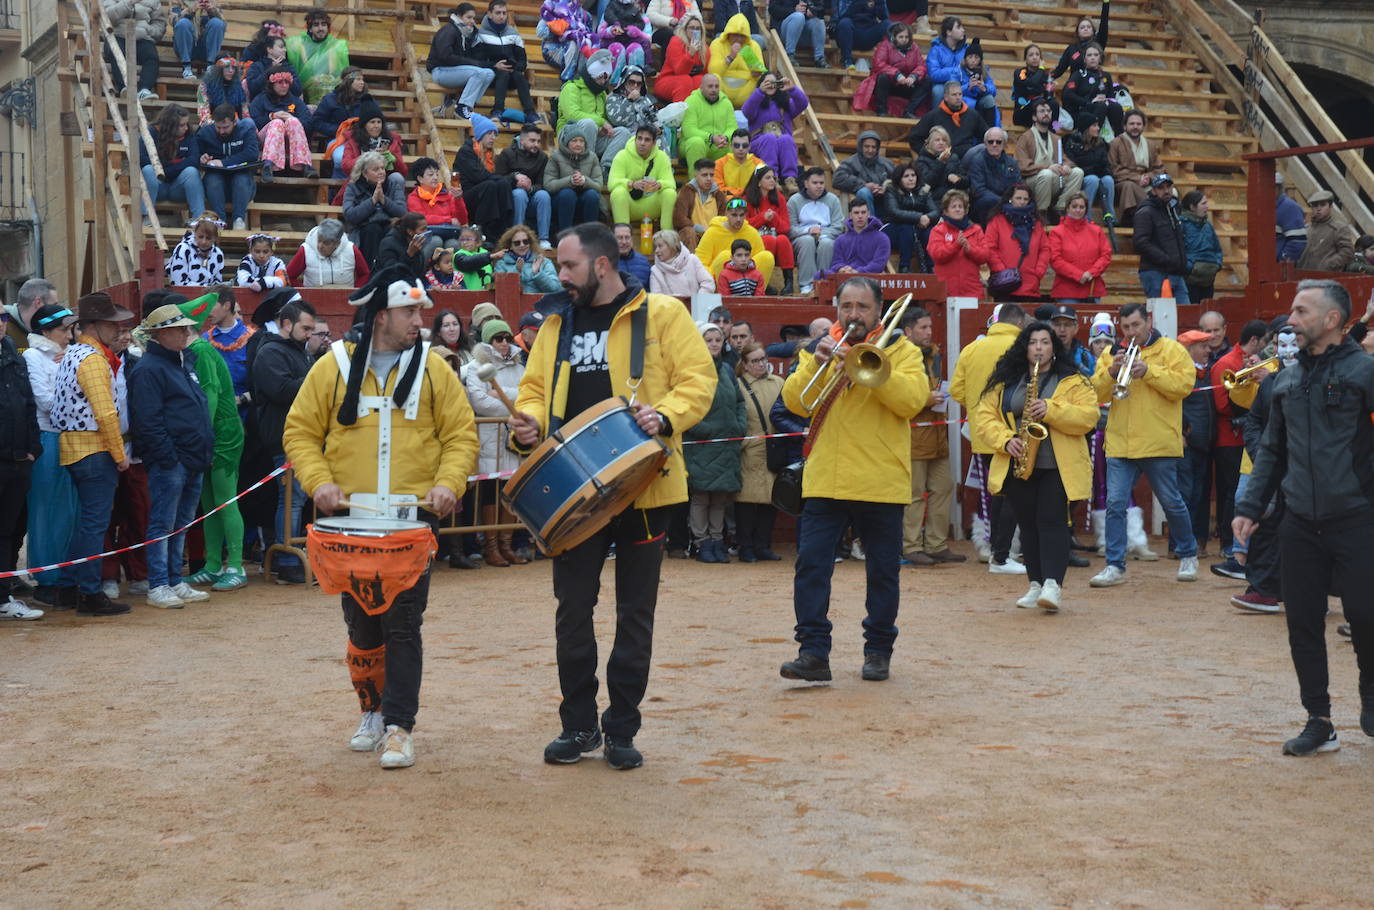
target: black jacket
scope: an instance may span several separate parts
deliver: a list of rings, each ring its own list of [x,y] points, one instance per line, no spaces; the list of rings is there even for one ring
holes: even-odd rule
[[[1374,426],[1369,416],[1374,410],[1374,361],[1349,337],[1316,358],[1304,351],[1294,366],[1284,369],[1273,379],[1267,425],[1254,456],[1254,469],[1242,499],[1236,502],[1235,514],[1258,520],[1276,490],[1281,488],[1286,506],[1296,516],[1311,521],[1330,521],[1374,511]]]
[[[1215,406],[1209,386],[1209,381],[1204,374],[1195,381],[1195,389],[1182,402],[1183,437],[1186,446],[1193,449],[1210,450],[1215,438]]]
[[[962,158],[965,153],[982,142],[983,135],[990,126],[974,108],[966,103],[964,111],[960,113],[959,124],[955,124],[952,117],[937,106],[914,125],[907,135],[907,141],[914,155],[920,155],[931,129],[935,126],[944,127],[951,137],[952,156]]]
[[[885,225],[895,223],[918,224],[922,215],[930,216],[932,223],[939,219],[939,211],[929,192],[924,191],[919,184],[914,192],[908,192],[889,181],[885,192],[880,196],[878,205],[880,217]]]
[[[518,143],[502,150],[495,158],[495,175],[512,176],[516,174],[522,174],[529,178],[535,190],[542,189],[545,171],[549,158],[543,151],[529,152],[519,146]]]
[[[405,229],[397,224],[386,233],[379,244],[374,267],[380,269],[389,265],[398,264],[409,269],[415,279],[421,279],[427,270],[423,250],[413,255],[408,254],[409,238]]]
[[[26,363],[11,338],[0,333],[0,461],[26,461],[31,454],[35,460],[41,453],[40,433],[36,417],[37,411]]]
[[[444,67],[469,66],[486,67],[486,62],[478,57],[476,51],[476,28],[470,36],[464,36],[461,30],[449,20],[435,33],[425,65],[430,72],[437,68]]]
[[[1177,212],[1178,204],[1175,199],[1162,200],[1151,193],[1136,209],[1133,222],[1133,246],[1139,257],[1139,271],[1155,270],[1175,275],[1186,274],[1186,246]]]
[[[253,359],[249,380],[257,413],[260,439],[272,455],[284,454],[282,439],[287,414],[309,370],[310,364],[303,343],[294,342],[275,334],[266,334]]]
[[[932,199],[938,204],[946,193],[953,189],[958,189],[967,192],[970,184],[962,169],[962,160],[952,150],[948,159],[942,161],[923,148],[914,160],[923,185],[927,187]],[[957,180],[952,182],[948,179],[950,175],[957,176]]]
[[[128,374],[128,398],[130,413],[130,426],[135,452],[148,466],[171,469],[179,464],[194,476],[211,468],[214,439],[207,400],[195,372],[197,356],[193,351],[173,352],[153,341]]]
[[[1075,132],[1065,137],[1063,141],[1064,155],[1075,165],[1081,168],[1086,176],[1104,177],[1113,174],[1109,159],[1109,144],[1101,141],[1091,147],[1085,145],[1082,134]]]

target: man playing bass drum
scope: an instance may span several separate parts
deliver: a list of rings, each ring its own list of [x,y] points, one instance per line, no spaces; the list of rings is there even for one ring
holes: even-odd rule
[[[544,297],[537,306],[545,318],[530,354],[510,422],[515,450],[526,453],[544,437],[589,408],[617,395],[635,399],[635,417],[643,432],[665,438],[672,450],[663,472],[638,499],[593,536],[553,559],[553,582],[556,599],[556,653],[563,699],[560,710],[563,732],[544,749],[545,762],[571,764],[601,745],[604,730],[606,761],[617,770],[639,767],[643,758],[632,742],[642,722],[638,706],[647,689],[654,617],[668,507],[687,500],[687,485],[679,434],[695,425],[709,410],[716,386],[716,367],[689,312],[677,298],[647,293],[630,274],[617,271],[619,248],[609,227],[587,222],[564,231],[558,243],[559,279],[565,291]],[[612,544],[616,547],[616,633],[606,672],[610,706],[597,722],[597,651],[593,623],[603,565]],[[643,378],[636,388],[631,384],[632,324],[644,318]]]

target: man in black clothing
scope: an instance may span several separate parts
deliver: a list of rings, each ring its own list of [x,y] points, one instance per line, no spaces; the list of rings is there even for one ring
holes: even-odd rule
[[[1137,207],[1133,220],[1133,245],[1139,256],[1138,275],[1146,298],[1159,298],[1164,279],[1169,281],[1176,304],[1185,305],[1190,303],[1185,276],[1187,269],[1186,243],[1183,236],[1172,179],[1166,174],[1158,174],[1152,179],[1150,193],[1142,204]]]
[[[1268,423],[1254,458],[1254,470],[1237,507],[1233,527],[1236,538],[1249,539],[1275,492],[1281,495],[1286,511],[1279,533],[1282,587],[1292,656],[1308,721],[1302,733],[1284,744],[1283,754],[1304,756],[1341,747],[1331,718],[1325,633],[1328,593],[1337,583],[1360,670],[1361,728],[1374,737],[1374,560],[1369,559],[1369,542],[1374,535],[1374,427],[1369,416],[1374,410],[1374,360],[1342,332],[1351,312],[1349,293],[1335,280],[1300,281],[1288,318],[1303,348],[1295,365],[1280,372],[1273,383]]]
[[[504,120],[506,94],[513,85],[520,99],[525,123],[539,123],[527,75],[527,58],[523,40],[516,28],[509,23],[509,13],[506,0],[490,0],[487,13],[477,31],[474,55],[488,64],[496,72],[491,88],[493,99],[492,118]]]
[[[25,534],[25,509],[33,464],[42,452],[36,405],[25,361],[10,338],[0,332],[0,574],[17,569],[17,555]],[[32,620],[42,617],[43,611],[31,608],[12,596],[19,579],[0,576],[0,619]]]
[[[932,129],[936,126],[942,127],[949,133],[952,152],[955,157],[962,159],[967,152],[982,142],[989,125],[975,109],[964,102],[962,83],[951,81],[945,83],[943,100],[913,126],[906,138],[914,156],[919,156]]]
[[[421,280],[428,268],[423,250],[428,230],[425,216],[417,212],[407,212],[398,219],[379,244],[377,257],[374,267],[380,269],[392,265],[400,265],[409,271],[413,279]]]
[[[312,364],[304,348],[315,328],[315,310],[298,295],[281,307],[275,318],[278,328],[277,335],[266,334],[252,361],[250,379],[252,399],[257,411],[259,439],[272,455],[274,468],[285,464],[283,434],[287,415]],[[304,584],[304,572],[298,556],[290,553],[279,553],[272,559],[278,584]],[[300,518],[305,496],[300,486],[293,478],[290,537],[299,533]],[[274,527],[278,535],[284,530],[286,487],[284,479],[280,489]]]

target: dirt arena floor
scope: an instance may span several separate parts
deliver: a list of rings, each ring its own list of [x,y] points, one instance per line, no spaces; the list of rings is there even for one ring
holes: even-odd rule
[[[1207,574],[1194,585],[1174,582],[1175,562],[1131,563],[1127,586],[1092,592],[1088,570],[1071,570],[1064,611],[1055,617],[1013,607],[1025,584],[973,565],[904,571],[901,631],[889,683],[861,682],[862,563],[837,567],[835,683],[803,686],[778,678],[778,664],[793,655],[790,563],[718,566],[669,560],[660,597],[653,669],[641,735],[644,768],[615,773],[598,757],[568,768],[544,765],[541,748],[558,730],[549,565],[437,573],[424,630],[427,657],[414,769],[387,772],[345,746],[358,714],[341,660],[345,638],[336,600],[316,592],[262,584],[175,612],[136,605],[131,616],[96,621],[64,613],[0,627],[0,716],[7,744],[0,780],[0,908],[527,907],[531,908],[1370,907],[1373,744],[1359,732],[1353,656],[1329,620],[1339,753],[1304,759],[1282,758],[1279,745],[1303,724],[1281,617],[1235,614],[1226,601],[1239,587]]]

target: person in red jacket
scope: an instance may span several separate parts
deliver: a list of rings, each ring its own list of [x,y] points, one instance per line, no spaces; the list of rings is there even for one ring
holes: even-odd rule
[[[422,157],[412,163],[411,171],[417,178],[416,186],[407,197],[407,210],[424,215],[429,230],[434,239],[455,247],[461,227],[468,222],[468,211],[462,198],[452,193],[442,184],[440,167],[433,158]]]
[[[744,196],[747,204],[746,219],[760,234],[765,249],[774,255],[775,267],[781,268],[784,279],[780,294],[784,296],[791,295],[794,291],[795,256],[792,244],[789,238],[790,220],[786,197],[778,187],[777,174],[767,165],[757,168],[745,187]]]
[[[994,273],[1008,269],[1018,269],[1022,278],[1020,286],[1006,294],[996,297],[997,300],[1039,299],[1041,281],[1048,270],[1049,254],[1045,231],[1027,184],[1013,184],[1005,194],[1000,211],[989,222],[986,229],[990,269]]]
[[[898,22],[892,24],[888,31],[888,40],[879,44],[874,53],[870,75],[858,86],[853,101],[853,110],[870,110],[881,116],[904,117],[913,118],[924,112],[931,89],[931,81],[928,77],[926,63],[908,25]]]
[[[926,249],[934,263],[935,276],[945,283],[947,296],[983,298],[984,288],[979,267],[989,261],[987,241],[982,229],[968,218],[969,198],[963,191],[953,190],[946,193],[942,200],[942,217],[931,230]]]
[[[1227,370],[1235,372],[1257,361],[1268,337],[1269,325],[1263,320],[1251,320],[1243,326],[1239,341],[1212,364],[1209,376],[1216,416],[1216,433],[1212,456],[1215,474],[1216,530],[1223,556],[1230,558],[1233,546],[1232,521],[1245,441],[1243,428],[1248,410],[1233,401],[1223,382],[1223,375]],[[1204,552],[1207,536],[1199,538],[1199,552]],[[1194,523],[1207,526],[1205,521]]]
[[[369,94],[360,101],[359,115],[345,145],[340,169],[335,175],[351,175],[353,164],[364,151],[379,151],[387,158],[387,173],[397,172],[403,177],[409,177],[409,172],[403,157],[402,148],[399,137],[389,131],[380,108]]]
[[[744,239],[738,239],[731,244],[731,259],[724,264],[717,279],[717,291],[723,296],[763,296],[767,288],[762,274],[755,265],[751,255],[752,249],[750,242]]]
[[[660,100],[667,102],[682,102],[699,87],[706,70],[707,50],[703,20],[696,13],[689,13],[682,18],[667,46],[662,67],[654,81],[654,92]]]
[[[1080,192],[1070,195],[1065,202],[1064,218],[1049,233],[1049,250],[1050,264],[1055,272],[1055,280],[1050,293],[1058,301],[1094,303],[1107,292],[1103,277],[1112,260],[1112,251],[1106,235],[1102,228],[1087,219],[1087,196]]]

